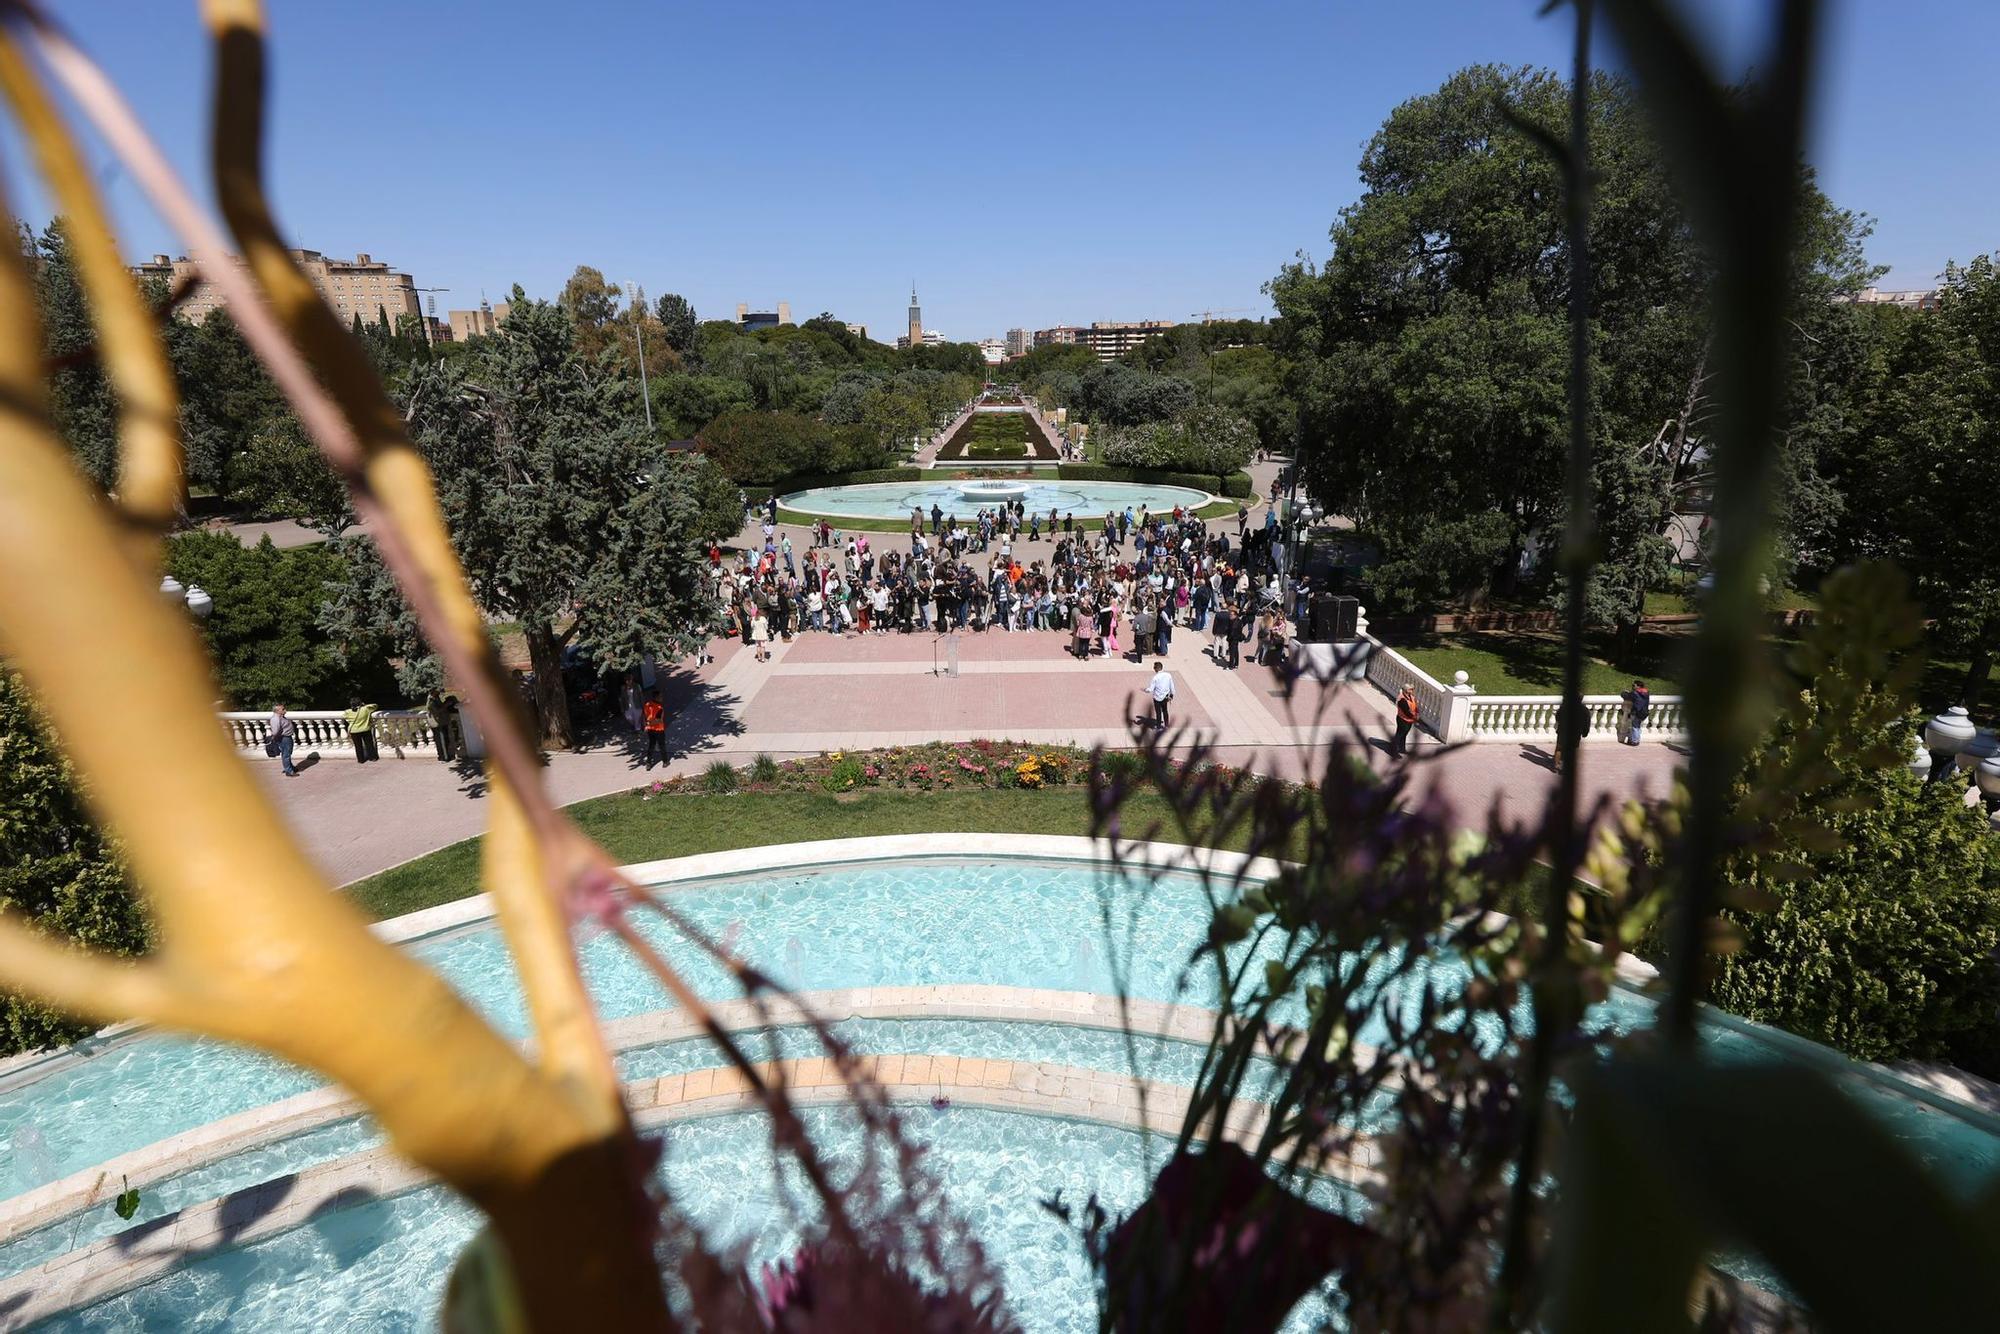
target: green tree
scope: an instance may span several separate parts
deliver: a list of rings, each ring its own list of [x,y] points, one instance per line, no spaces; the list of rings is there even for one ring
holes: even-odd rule
[[[1246,466],[1257,443],[1255,430],[1245,418],[1220,407],[1194,407],[1166,421],[1138,427],[1106,428],[1101,438],[1100,458],[1109,465],[1225,476]]]
[[[695,309],[686,298],[676,293],[668,293],[659,297],[656,304],[656,314],[666,342],[684,361],[694,348],[698,321]]]
[[[93,352],[96,337],[81,280],[71,256],[64,221],[57,217],[32,244],[31,255],[46,356],[53,367],[48,376],[49,403],[56,429],[71,449],[85,473],[106,491],[115,487],[117,470],[116,400]]]
[[[164,338],[180,394],[183,437],[188,451],[190,484],[207,486],[233,499],[244,489],[254,488],[260,480],[257,468],[246,466],[245,458],[258,436],[291,416],[277,387],[249,347],[226,309],[211,311],[200,326],[178,317],[165,326]]]
[[[1561,525],[1569,266],[1559,171],[1514,119],[1541,124],[1561,139],[1568,86],[1549,72],[1474,67],[1395,109],[1363,154],[1364,195],[1333,224],[1333,253],[1322,269],[1303,259],[1285,268],[1269,287],[1281,316],[1277,330],[1299,416],[1303,476],[1315,496],[1368,531],[1386,552],[1372,591],[1387,607],[1515,589],[1533,554]],[[1629,86],[1601,75],[1592,94],[1591,300],[1598,451],[1645,452],[1664,423],[1681,413],[1707,353],[1707,266]],[[1830,206],[1807,176],[1798,319],[1818,320],[1832,294],[1858,281],[1864,221]],[[1655,497],[1635,507],[1663,529],[1672,517],[1680,476],[1639,459],[1599,468],[1600,507],[1633,506],[1643,486]],[[1788,527],[1817,532],[1828,514],[1809,435],[1793,432],[1784,469]],[[1606,549],[1607,591],[1639,586],[1657,563],[1658,544],[1633,527],[1626,542]],[[1816,379],[1799,374],[1792,419],[1805,419]],[[1411,565],[1416,551],[1451,556],[1446,568]],[[1705,458],[1704,437],[1694,433],[1688,458]],[[1595,604],[1608,615],[1625,604],[1608,596]]]
[[[1907,582],[1892,567],[1876,566],[1839,571],[1822,586],[1822,612],[1791,658],[1789,688],[1772,734],[1737,786],[1735,821],[1746,841],[1724,864],[1726,916],[1742,936],[1741,947],[1721,956],[1709,993],[1713,1002],[1748,1019],[1780,1026],[1864,1060],[1948,1059],[2000,1074],[1994,1019],[2000,997],[2000,846],[1980,810],[1964,805],[1962,784],[1923,785],[1907,768],[1913,719],[1908,698],[1922,625],[1907,599]]]
[[[111,955],[137,955],[148,948],[150,927],[130,887],[120,858],[90,818],[68,760],[53,743],[21,680],[0,664],[0,907],[32,922],[41,931]],[[89,1028],[32,1001],[0,993],[0,1055],[60,1045],[85,1035]]]
[[[1991,256],[1980,256],[1965,266],[1948,266],[1937,309],[1898,320],[1886,330],[1887,349],[1867,408],[1850,440],[1852,455],[1843,466],[1843,483],[1857,499],[1842,518],[1849,550],[1892,559],[1912,576],[1926,611],[1936,619],[1935,642],[1939,648],[1970,659],[1959,700],[1976,711],[2000,637],[2000,563],[1994,560],[1981,523],[1967,521],[1966,504],[2000,494],[2000,270]]]
[[[355,693],[386,702],[395,688],[384,637],[339,644],[330,641],[319,625],[323,606],[346,577],[340,552],[321,543],[281,550],[266,538],[247,548],[230,534],[198,530],[175,534],[166,545],[166,569],[184,585],[199,585],[213,597],[213,610],[201,626],[226,704],[237,709],[262,709],[276,703],[305,708],[344,707]]]
[[[608,285],[601,271],[589,266],[579,265],[563,288],[557,303],[574,325],[576,346],[586,358],[595,358],[611,341],[610,327],[618,317],[618,301],[616,291]]]
[[[355,522],[346,488],[297,419],[288,413],[271,418],[251,439],[237,471],[242,481],[232,498],[252,514],[267,519],[290,518],[333,538]]]
[[[673,657],[691,650],[706,632],[709,598],[700,546],[714,533],[714,487],[696,467],[677,464],[645,430],[634,380],[616,361],[585,356],[574,320],[549,302],[531,302],[517,286],[507,324],[465,357],[424,367],[412,376],[407,392],[412,435],[432,469],[451,536],[478,600],[491,614],[520,624],[535,672],[536,701],[547,743],[567,748],[576,742],[562,680],[562,652],[573,644],[602,669],[632,668],[647,651]],[[323,623],[353,633],[366,628],[399,637],[406,686],[435,679],[436,666],[411,638],[407,613],[372,561],[362,558]]]
[[[700,437],[702,453],[737,485],[768,486],[794,475],[829,471],[833,454],[833,431],[821,420],[791,412],[734,411],[721,416],[704,429]]]
[[[672,373],[650,383],[656,415],[671,438],[692,438],[717,418],[732,411],[749,411],[755,402],[749,386],[736,379],[710,374]]]

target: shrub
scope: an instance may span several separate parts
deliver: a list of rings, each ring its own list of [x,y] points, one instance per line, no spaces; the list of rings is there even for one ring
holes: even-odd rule
[[[1230,473],[1222,479],[1221,495],[1235,499],[1246,499],[1254,497],[1256,492],[1253,480],[1248,472],[1239,469]]]
[[[820,779],[821,786],[827,791],[834,792],[850,790],[862,784],[866,779],[865,765],[859,757],[840,754],[835,754],[831,768]]]
[[[704,770],[702,780],[704,788],[709,792],[719,794],[734,792],[739,787],[739,776],[737,771],[727,760],[717,759]]]
[[[760,783],[776,782],[781,774],[777,761],[767,753],[759,753],[754,759],[751,770],[753,780]]]
[[[1257,443],[1255,430],[1247,419],[1219,407],[1192,407],[1169,420],[1138,426],[1106,429],[1102,434],[1100,452],[1105,464],[1222,476],[1245,467]]]
[[[1905,655],[1922,636],[1899,574],[1885,568],[1840,572],[1823,585],[1823,611],[1793,655],[1802,677],[1736,789],[1736,822],[1756,834],[1722,865],[1727,920],[1741,933],[1741,947],[1719,959],[1709,999],[1735,1013],[1838,1048],[1861,1060],[1951,1059],[1997,1075],[1992,1035],[2000,1001],[2000,845],[1980,811],[1963,805],[1963,781],[1923,786],[1904,765],[1914,722],[1901,699],[1915,673]]]

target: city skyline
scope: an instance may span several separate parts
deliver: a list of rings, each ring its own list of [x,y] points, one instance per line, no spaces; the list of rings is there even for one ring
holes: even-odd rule
[[[638,6],[608,9],[586,36],[540,22],[529,6],[503,2],[477,10],[353,5],[336,24],[282,6],[275,12],[270,141],[275,198],[291,244],[332,255],[373,254],[439,291],[439,311],[504,300],[514,282],[549,298],[578,264],[690,298],[703,318],[729,319],[739,301],[762,308],[783,292],[801,321],[823,311],[873,329],[900,329],[911,276],[925,292],[926,325],[962,342],[1069,323],[1197,319],[1204,310],[1268,314],[1260,286],[1298,251],[1323,260],[1331,221],[1357,194],[1361,148],[1391,109],[1471,62],[1561,64],[1567,29],[1526,4],[1454,3],[1448,20],[1412,24],[1404,12],[1250,4],[1228,14],[1170,5],[1141,26],[1114,12],[1070,13],[1013,58],[992,61],[980,17],[911,9],[862,21],[801,6],[775,25],[727,11],[662,15]],[[1844,5],[1831,13],[1813,161],[1831,198],[1878,221],[1868,249],[1890,288],[1929,287],[1945,262],[2000,248],[1991,217],[2000,150],[1981,130],[1981,80],[1969,67],[2000,33],[2000,10],[1956,0],[1912,11]],[[206,60],[193,7],[101,5],[65,16],[128,92],[181,170],[205,182]],[[130,259],[183,251],[92,144]],[[1002,118],[894,115],[893,90],[911,67],[968,109],[1006,94]],[[606,78],[606,51],[664,51],[660,77]],[[1120,119],[1085,114],[1094,98],[1137,98],[1151,110]],[[400,153],[415,113],[425,124],[418,154]],[[23,216],[45,220],[46,200],[22,190]],[[430,95],[477,76],[476,97]],[[1714,4],[1716,15],[1740,26],[1744,8]],[[1746,48],[1747,34],[1724,28],[1725,50]],[[404,100],[412,86],[426,92],[418,114]]]

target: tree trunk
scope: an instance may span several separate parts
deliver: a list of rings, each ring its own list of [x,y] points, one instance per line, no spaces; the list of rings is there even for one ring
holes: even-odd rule
[[[543,742],[552,749],[574,749],[575,739],[561,668],[561,644],[552,627],[546,622],[523,621],[522,626],[529,651],[535,678],[535,701],[541,721]]]

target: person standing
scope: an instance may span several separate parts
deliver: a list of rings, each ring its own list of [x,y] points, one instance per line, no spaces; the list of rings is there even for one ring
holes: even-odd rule
[[[377,711],[377,705],[362,702],[359,698],[352,698],[350,707],[345,714],[345,721],[357,763],[366,763],[379,758],[373,726],[373,719]]]
[[[1420,722],[1421,711],[1414,685],[1406,683],[1399,692],[1396,703],[1396,728],[1391,751],[1396,758],[1406,758],[1408,751],[1408,739],[1412,729]]]
[[[1254,620],[1247,606],[1241,602],[1231,603],[1230,616],[1231,632],[1228,639],[1228,668],[1233,671],[1239,669],[1241,646],[1254,632]]]
[[[667,763],[665,743],[666,712],[656,688],[647,690],[642,709],[642,730],[644,738],[644,763],[648,770],[652,769],[656,753],[661,764]]]
[[[298,776],[293,757],[297,734],[295,722],[287,716],[286,705],[276,704],[272,709],[268,727],[267,753],[271,753],[281,760],[283,776],[293,777]]]
[[[1637,747],[1641,742],[1641,730],[1650,710],[1650,692],[1645,682],[1634,679],[1631,688],[1620,695],[1628,707],[1628,735],[1622,743]]]
[[[1171,674],[1165,669],[1164,660],[1155,660],[1154,672],[1147,689],[1152,701],[1152,720],[1154,725],[1163,732],[1170,726],[1169,704],[1175,693],[1174,683]]]
[[[450,732],[450,709],[442,690],[431,690],[426,697],[426,710],[430,719],[436,757],[441,762],[449,762],[453,757],[453,747]],[[629,673],[626,678],[628,692],[637,690]],[[636,717],[636,705],[631,712]]]

